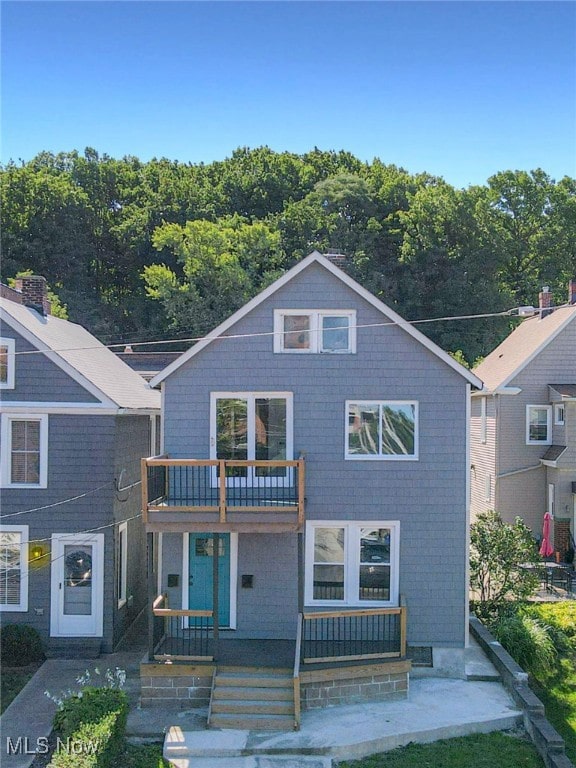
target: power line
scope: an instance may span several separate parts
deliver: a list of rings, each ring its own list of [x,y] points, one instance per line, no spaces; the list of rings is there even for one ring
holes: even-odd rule
[[[192,344],[204,341],[215,341],[277,336],[286,335],[290,331],[265,331],[241,334],[223,334],[216,336],[207,335],[177,339],[167,339],[158,341],[122,342],[105,345],[76,347],[54,348],[47,350],[30,350],[15,352],[15,355],[21,356],[25,355],[42,354],[46,352],[61,352],[84,351],[106,348],[111,349],[128,346],[151,346],[173,344]],[[492,318],[493,317],[514,317],[513,312],[518,312],[520,308],[517,307],[499,312],[440,317],[414,320],[404,320],[403,322],[410,325]],[[393,321],[386,322],[350,325],[342,326],[342,329],[356,329],[395,326],[399,326],[399,322]],[[558,307],[546,309],[558,309]],[[337,327],[330,330],[338,330]]]

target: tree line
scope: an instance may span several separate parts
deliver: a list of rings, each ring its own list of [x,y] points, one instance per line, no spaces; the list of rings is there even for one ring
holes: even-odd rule
[[[409,320],[492,313],[536,302],[541,285],[548,284],[560,302],[565,301],[568,280],[576,276],[576,180],[566,177],[556,181],[541,170],[498,172],[483,185],[459,189],[428,173],[412,174],[376,159],[366,164],[346,151],[277,152],[265,147],[255,149],[239,148],[227,159],[207,164],[190,164],[158,158],[145,163],[135,157],[113,158],[92,149],[55,154],[43,152],[30,161],[0,166],[2,277],[4,282],[26,269],[45,276],[70,316],[106,342],[195,337],[207,332],[312,250],[341,252],[349,256],[347,269],[360,283]],[[488,353],[509,331],[512,320],[506,317],[431,323],[420,328],[447,351],[461,350],[468,363]]]

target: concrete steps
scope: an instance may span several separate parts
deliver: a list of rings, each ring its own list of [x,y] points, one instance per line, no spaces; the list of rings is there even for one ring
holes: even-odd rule
[[[290,731],[294,729],[295,723],[293,684],[292,677],[289,670],[280,669],[219,667],[215,677],[210,706],[208,726],[212,728],[245,730]]]

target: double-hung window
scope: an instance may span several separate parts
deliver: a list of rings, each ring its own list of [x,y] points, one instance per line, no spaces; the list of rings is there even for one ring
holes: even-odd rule
[[[273,477],[275,485],[281,485],[291,477],[285,462],[292,459],[292,393],[211,393],[211,458],[222,459],[232,462],[258,461],[275,462],[271,465],[249,466],[228,465],[226,471],[229,484],[244,485],[269,485]]]
[[[0,534],[0,611],[27,611],[28,605],[28,559],[27,555],[28,543],[28,526],[8,525],[3,525]]]
[[[274,314],[274,351],[285,353],[312,353],[337,354],[356,353],[356,312],[351,310],[276,310]]]
[[[15,340],[10,338],[0,338],[0,389],[14,389],[15,385]]]
[[[377,459],[416,460],[418,456],[418,403],[414,401],[368,401],[352,400],[346,403],[347,430],[346,437],[345,455],[347,459]]]
[[[13,415],[3,414],[2,419],[2,440],[1,473],[2,487],[30,487],[45,488],[47,484],[48,444],[48,415]]]
[[[529,445],[550,445],[552,433],[552,406],[548,405],[526,405],[526,443]]]
[[[358,522],[342,521],[312,521],[307,523],[306,534],[306,603],[310,605],[317,604],[334,604],[350,606],[398,605],[399,522],[379,521]]]

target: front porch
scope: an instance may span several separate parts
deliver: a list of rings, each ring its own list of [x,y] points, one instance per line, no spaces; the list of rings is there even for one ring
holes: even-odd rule
[[[406,697],[411,662],[406,659],[406,607],[303,613],[298,614],[295,640],[237,639],[213,626],[212,611],[172,610],[166,607],[163,595],[155,599],[149,639],[149,659],[141,665],[142,705],[178,708],[208,707],[208,725],[221,728],[247,728],[291,730],[299,728],[302,710],[366,700],[380,700]]]

